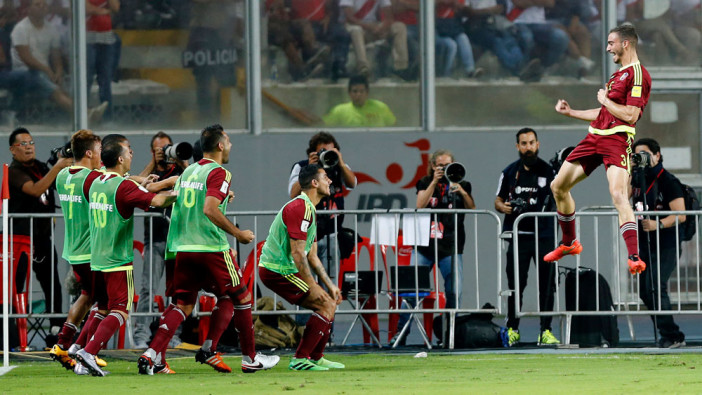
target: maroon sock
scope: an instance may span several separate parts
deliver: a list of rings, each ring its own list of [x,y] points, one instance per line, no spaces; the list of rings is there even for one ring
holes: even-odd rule
[[[86,346],[85,351],[93,355],[97,355],[97,354],[109,340],[124,322],[123,316],[117,312],[111,312],[99,325],[97,329]]]
[[[82,347],[86,344],[88,337],[89,328],[92,323],[93,318],[97,312],[97,309],[91,309],[88,317],[75,343]]]
[[[638,254],[638,240],[637,227],[635,222],[627,222],[620,226],[620,232],[625,242],[629,256],[634,254]]]
[[[295,358],[310,358],[311,354],[315,349],[317,345],[324,336],[326,331],[330,325],[329,321],[317,313],[313,313],[309,319],[299,345],[295,354]]]
[[[96,332],[101,323],[106,317],[96,311],[93,315],[85,325],[82,330],[80,335],[76,342],[79,346],[83,347],[88,344],[88,343]],[[85,333],[85,336],[82,334]]]
[[[62,349],[66,350],[73,342],[73,338],[78,328],[74,324],[67,322],[65,322],[61,331],[58,336],[58,340],[57,343]]]
[[[317,361],[323,357],[325,348],[330,338],[333,320],[329,322],[327,329],[324,332],[324,336],[320,340],[310,355],[310,358],[315,361]]]
[[[576,238],[575,213],[565,214],[557,211],[558,222],[561,228],[562,232],[562,241],[564,245],[570,246]]]
[[[167,348],[170,341],[170,338],[168,343],[167,341],[160,350],[154,349],[156,352],[161,354],[161,364],[165,364],[166,354]],[[176,307],[176,305],[172,303],[164,310],[164,311],[161,315],[159,321],[159,327],[164,323],[164,319],[166,315]]]
[[[255,347],[254,328],[252,318],[251,307],[250,303],[245,305],[238,305],[234,307],[234,317],[233,317],[235,328],[238,332],[241,351],[243,356],[249,356],[253,360],[256,355]]]
[[[234,313],[234,306],[232,300],[228,297],[219,297],[217,303],[214,308],[210,317],[208,335],[203,346],[204,351],[216,351],[219,340],[231,321]]]
[[[182,310],[175,305],[163,318],[160,323],[159,327],[150,346],[154,351],[163,353],[179,325],[185,320],[186,316]]]

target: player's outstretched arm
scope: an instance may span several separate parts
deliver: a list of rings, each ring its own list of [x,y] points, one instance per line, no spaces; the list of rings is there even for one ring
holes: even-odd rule
[[[206,196],[203,212],[212,223],[229,234],[235,237],[241,244],[247,244],[254,240],[254,233],[249,230],[241,230],[236,226],[220,211],[219,206],[221,202],[219,199],[213,196]]]
[[[167,189],[173,189],[179,176],[172,176],[160,181],[156,181],[152,182],[145,186],[148,191],[152,192],[158,192]]]
[[[566,116],[586,121],[592,121],[596,119],[599,113],[600,109],[578,110],[572,109],[567,101],[563,99],[559,99],[555,107],[556,112]]]
[[[162,192],[155,195],[150,204],[150,206],[155,207],[166,207],[171,205],[177,199],[177,194],[173,191],[168,191],[166,192]]]

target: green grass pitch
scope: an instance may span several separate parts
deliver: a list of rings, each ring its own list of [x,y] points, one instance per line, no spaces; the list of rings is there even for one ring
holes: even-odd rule
[[[702,354],[696,354],[553,354],[543,355],[521,354],[449,354],[429,353],[428,358],[415,358],[411,355],[388,355],[374,354],[358,355],[330,354],[327,358],[345,363],[347,369],[327,372],[297,372],[287,370],[289,356],[284,356],[275,369],[244,375],[239,369],[240,357],[225,357],[225,361],[235,370],[230,374],[217,373],[209,367],[195,362],[193,357],[169,359],[170,365],[178,374],[169,375],[141,376],[137,374],[136,362],[108,359],[110,375],[106,377],[77,376],[65,370],[56,362],[31,362],[15,363],[18,367],[0,378],[0,393],[47,394],[66,393],[99,394],[135,393],[148,394],[263,394],[287,392],[337,394],[425,394],[432,393],[445,394],[522,393],[533,394],[556,393],[702,393]]]

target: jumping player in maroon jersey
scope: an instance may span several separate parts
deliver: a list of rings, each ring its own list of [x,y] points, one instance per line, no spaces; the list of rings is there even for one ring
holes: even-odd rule
[[[599,165],[604,163],[609,184],[609,191],[618,214],[620,231],[628,250],[628,265],[632,274],[640,273],[645,270],[646,264],[639,258],[638,251],[637,228],[633,211],[628,200],[628,192],[631,146],[635,133],[635,124],[640,118],[649,98],[651,83],[651,78],[648,72],[639,62],[637,52],[637,34],[633,25],[625,24],[611,29],[607,41],[607,52],[612,54],[614,63],[623,66],[612,75],[604,88],[598,91],[597,98],[602,107],[588,110],[573,110],[565,99],[558,100],[555,108],[557,112],[573,118],[590,121],[589,134],[577,146],[567,158],[551,185],[557,207],[559,224],[562,230],[562,241],[558,248],[546,255],[543,260],[552,262],[560,259],[564,256],[579,254],[583,248],[575,235],[575,203],[570,192],[575,185],[590,175]]]

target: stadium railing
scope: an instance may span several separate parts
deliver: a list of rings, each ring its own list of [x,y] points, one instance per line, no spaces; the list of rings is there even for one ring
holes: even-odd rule
[[[654,267],[660,272],[660,256],[653,262],[646,262],[647,270],[637,275],[631,275],[628,268],[626,248],[619,233],[618,214],[612,207],[595,207],[576,212],[576,226],[578,238],[584,246],[583,253],[574,257],[567,257],[555,263],[557,277],[553,311],[542,311],[538,303],[527,303],[520,309],[520,295],[515,296],[515,309],[518,317],[532,317],[551,316],[565,318],[561,322],[564,344],[570,344],[571,323],[574,316],[626,316],[632,341],[636,339],[630,317],[640,315],[694,315],[702,313],[702,294],[700,290],[700,237],[699,228],[701,211],[635,211],[636,217],[649,216],[653,218],[674,215],[685,215],[695,220],[695,235],[687,241],[681,239],[682,235],[677,218],[675,231],[676,245],[676,266],[670,278],[668,292],[671,303],[671,310],[661,310],[661,289],[656,287],[654,299],[656,308],[652,310],[647,310],[639,296],[639,282],[645,280],[640,276],[647,276]],[[583,269],[592,269],[603,277],[609,285],[612,296],[613,309],[601,311],[600,302],[600,276],[596,276],[595,293],[591,295],[595,302],[595,308],[591,310],[580,309],[580,275],[575,275],[575,290],[570,292],[575,296],[574,310],[567,310],[565,300],[567,291],[560,284],[560,279],[567,267],[578,273]],[[524,213],[515,220],[514,229],[519,229],[519,225],[531,217],[545,217],[553,219],[555,229],[558,229],[556,213]],[[514,246],[515,277],[516,281],[515,288],[519,290],[519,270],[517,258],[519,251],[519,239],[512,234]],[[653,234],[639,233],[639,238],[651,236],[650,244],[660,251],[660,238]],[[532,301],[539,301],[539,276],[535,276],[535,288],[536,296]],[[536,274],[540,264],[537,260]],[[534,237],[538,238],[538,230]]]
[[[435,298],[432,308],[423,305],[411,313],[427,314],[448,313],[450,323],[454,322],[457,314],[478,312],[502,315],[506,292],[503,283],[503,252],[500,217],[492,211],[484,210],[340,210],[319,211],[317,216],[332,215],[337,229],[340,213],[345,215],[344,222],[354,234],[367,235],[371,243],[380,247],[372,250],[376,264],[371,268],[368,253],[354,263],[353,270],[384,271],[384,280],[373,285],[378,305],[370,309],[349,308],[348,304],[343,304],[337,313],[341,315],[377,314],[398,314],[399,300],[386,297],[394,292],[389,285],[389,266],[401,264],[408,246],[412,245],[410,233],[405,228],[401,245],[397,243],[402,225],[413,226],[426,225],[439,214],[455,215],[465,214],[466,243],[463,253],[463,300],[456,309],[439,308],[439,298]],[[675,314],[702,314],[702,295],[700,291],[700,258],[699,231],[691,241],[684,242],[680,248],[669,292],[674,309],[649,311],[644,308],[638,297],[638,278],[628,274],[626,257],[618,230],[616,211],[577,212],[578,235],[587,249],[574,259],[567,258],[558,263],[562,267],[592,267],[612,284],[614,311],[567,311],[563,302],[564,291],[557,282],[554,311],[540,311],[537,303],[538,293],[519,309],[519,294],[515,299],[519,317],[558,316],[566,319],[565,333],[569,333],[569,323],[574,315],[616,315],[621,316]],[[252,229],[257,238],[246,246],[231,242],[241,264],[248,255],[255,255],[249,264],[258,262],[260,252],[252,248],[263,240],[277,211],[252,211],[248,212],[228,212],[227,216],[242,229]],[[63,240],[62,215],[58,214],[10,214],[9,232],[13,230],[12,221],[17,218],[54,218],[55,225],[52,235],[52,242],[60,257]],[[143,264],[140,257],[135,257],[136,284],[140,284],[142,272],[150,277],[152,291],[147,300],[152,301],[156,294],[150,257],[153,252],[146,249]],[[26,314],[20,314],[10,305],[10,318],[37,318],[66,317],[70,298],[64,298],[63,312],[36,312],[29,308]],[[327,269],[337,284],[341,261],[339,243],[333,240],[331,251],[332,260]],[[259,284],[257,270],[241,270],[253,276],[251,292],[256,296],[273,294]],[[39,290],[34,279],[34,274],[31,270],[27,300],[28,306],[34,306],[39,300],[36,294]],[[552,217],[555,225],[554,213],[528,213],[520,216],[515,223],[515,230],[526,217]],[[436,269],[431,284],[433,293],[443,291],[443,280]],[[255,314],[309,314],[304,310],[258,311],[255,304]],[[677,214],[694,215],[698,222],[702,211],[642,213],[637,215],[660,215]],[[133,313],[132,316],[159,316],[159,311],[150,306],[147,313]],[[60,279],[70,269],[62,259],[58,264]],[[483,308],[480,303],[497,301],[496,308]],[[135,217],[152,217],[160,215],[151,213],[136,213]],[[453,331],[449,332],[448,346],[453,347]],[[14,289],[14,276],[10,277],[10,289]],[[141,229],[138,225],[134,235],[139,238]],[[515,240],[515,255],[519,249],[519,240]],[[52,287],[60,287],[67,292],[63,284],[52,284]],[[539,290],[537,278],[534,289]],[[361,306],[356,298],[354,306]],[[9,263],[16,257],[10,256]],[[134,223],[141,224],[141,218]],[[422,232],[412,230],[417,235]]]

